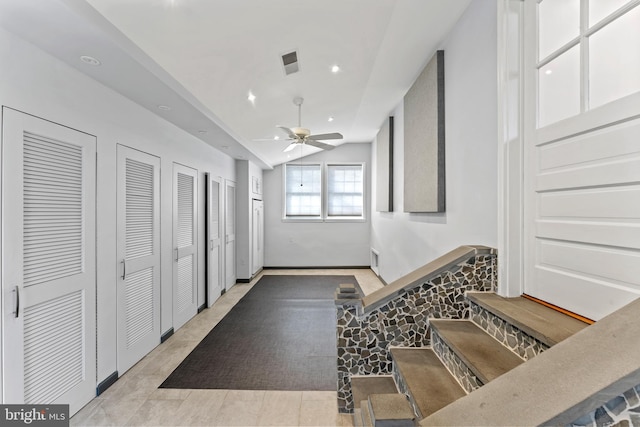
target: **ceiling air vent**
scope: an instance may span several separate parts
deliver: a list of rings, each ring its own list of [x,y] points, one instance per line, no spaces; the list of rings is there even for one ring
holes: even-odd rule
[[[282,55],[282,61],[284,68],[285,74],[288,75],[295,73],[299,71],[298,56],[296,51],[293,51]]]

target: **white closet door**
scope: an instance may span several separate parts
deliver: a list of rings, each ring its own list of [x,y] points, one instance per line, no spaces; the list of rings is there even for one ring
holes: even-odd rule
[[[236,186],[235,182],[227,180],[225,193],[226,197],[225,210],[225,278],[226,289],[230,289],[236,282],[236,244],[235,240],[236,224]]]
[[[210,307],[220,296],[222,288],[222,282],[221,275],[222,271],[221,230],[222,223],[221,218],[222,198],[220,197],[221,183],[219,179],[208,176],[207,212],[208,224],[207,230],[208,234],[207,239],[208,243],[207,256],[207,288],[208,297],[207,306]]]
[[[264,264],[264,224],[263,201],[254,199],[252,202],[252,275],[256,273],[262,269]]]
[[[96,378],[95,289],[95,184],[96,140],[93,136],[3,107],[3,215],[2,219],[3,243],[2,279],[3,299],[2,349],[3,359],[3,403],[69,404],[72,415],[95,396]]]
[[[118,339],[117,360],[119,374],[125,372],[160,343],[160,212],[159,178],[160,174],[160,158],[123,146],[118,144],[117,151],[117,253],[117,309]]]
[[[197,241],[196,237],[197,221],[197,171],[188,167],[174,163],[173,238],[173,257],[174,261],[173,278],[173,312],[174,326],[176,330],[194,316],[197,312]]]

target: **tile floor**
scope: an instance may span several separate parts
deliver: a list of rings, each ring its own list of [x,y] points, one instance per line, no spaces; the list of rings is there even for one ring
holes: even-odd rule
[[[247,284],[236,284],[211,307],[193,318],[164,343],[160,345],[127,372],[105,392],[93,400],[71,418],[71,426],[308,426],[352,426],[352,416],[337,413],[336,392],[299,391],[202,390],[157,389],[164,380],[206,335],[252,287],[261,276]],[[373,272],[367,269],[326,269],[316,270],[307,269],[303,270],[266,270],[261,274],[355,275],[364,293],[368,294],[383,286]]]

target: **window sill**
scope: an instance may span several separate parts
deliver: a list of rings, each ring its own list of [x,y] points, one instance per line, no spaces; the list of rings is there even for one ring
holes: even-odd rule
[[[362,223],[367,222],[367,219],[363,217],[333,217],[329,218],[311,217],[304,218],[302,217],[298,218],[294,217],[284,217],[281,222],[302,223]]]

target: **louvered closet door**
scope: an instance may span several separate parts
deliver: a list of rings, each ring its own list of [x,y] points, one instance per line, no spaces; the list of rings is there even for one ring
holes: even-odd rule
[[[118,144],[117,151],[118,158],[117,197],[117,280],[118,370],[121,375],[160,343],[160,243],[159,208],[160,204],[159,187],[160,158],[123,146]]]
[[[208,220],[207,233],[208,246],[207,253],[207,276],[208,297],[207,306],[209,307],[220,297],[222,288],[221,271],[221,262],[222,258],[221,245],[221,206],[222,199],[220,195],[221,184],[219,179],[208,176],[207,205],[207,222]]]
[[[96,377],[95,294],[95,184],[96,142],[93,136],[3,107],[3,215],[2,219],[3,241],[2,287],[3,291],[3,371],[2,386],[4,403],[70,404],[70,413],[74,413],[95,396]]]
[[[173,307],[174,329],[178,329],[197,313],[197,241],[196,237],[197,221],[197,171],[191,168],[174,163],[174,180],[173,221],[174,232],[173,245],[174,266],[173,277]]]

